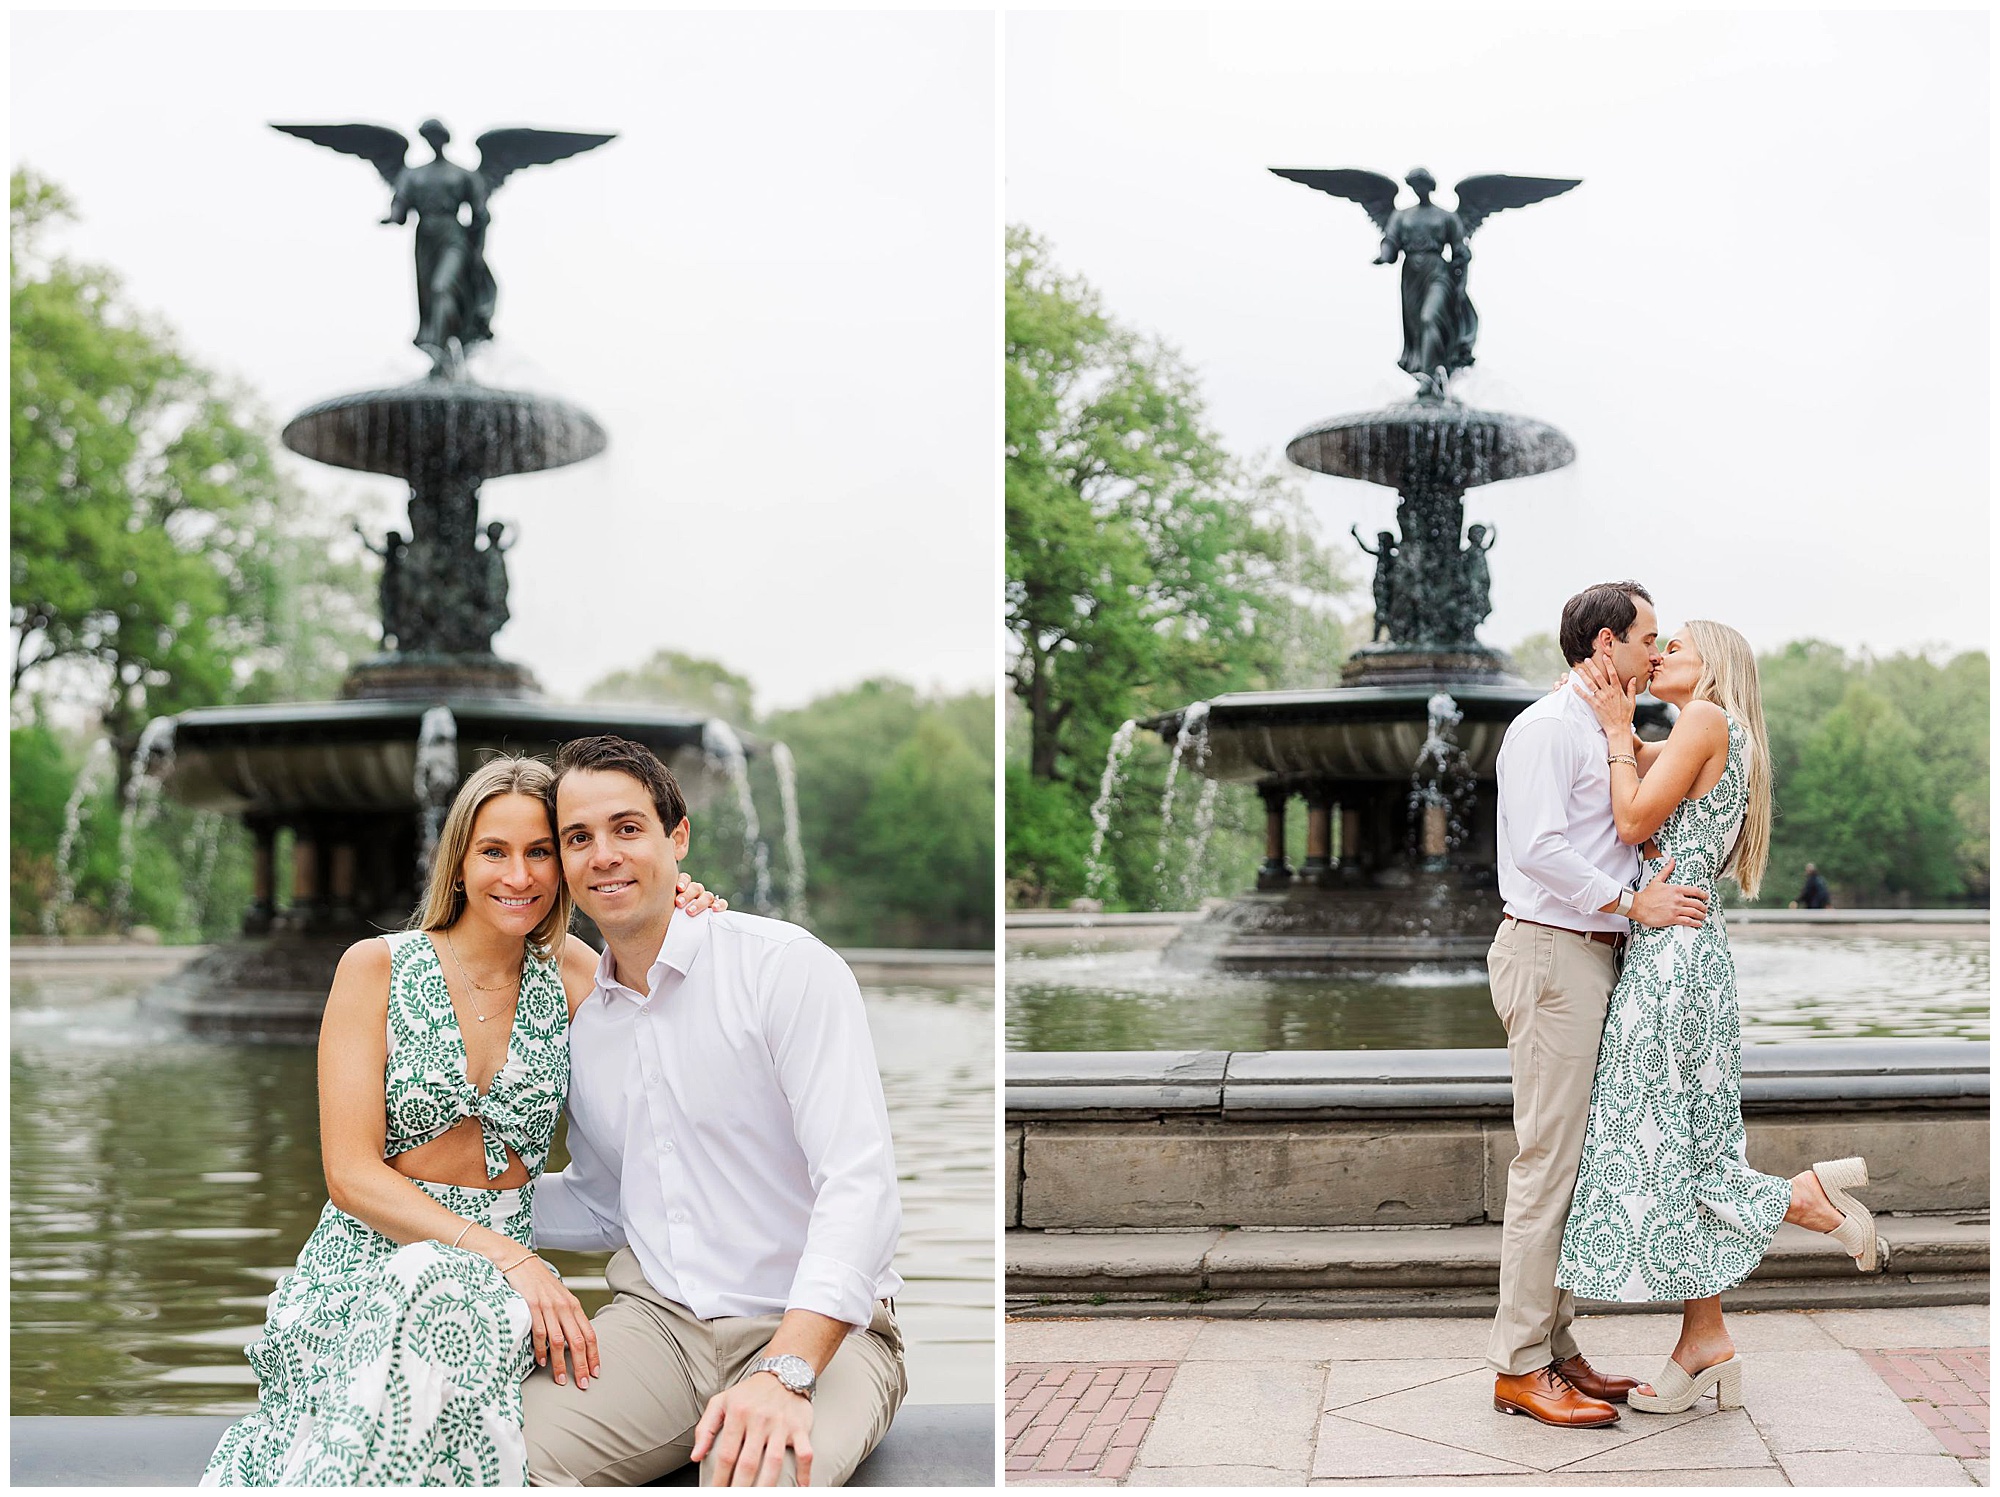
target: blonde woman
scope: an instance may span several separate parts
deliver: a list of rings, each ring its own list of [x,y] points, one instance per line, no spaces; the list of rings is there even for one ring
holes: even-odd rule
[[[263,1335],[247,1349],[259,1381],[259,1410],[231,1425],[209,1463],[203,1485],[524,1485],[520,1382],[536,1363],[586,1384],[600,1367],[593,1329],[577,1299],[532,1248],[532,1199],[568,1089],[567,1021],[592,984],[596,955],[568,931],[571,912],[547,801],[552,771],[536,759],[499,758],[475,770],[458,793],[442,831],[422,912],[406,931],[353,944],[338,964],[318,1040],[321,1149],[330,1198],[296,1265],[270,1298]],[[676,899],[693,910],[725,906],[690,883]]]
[[[1822,1163],[1788,1180],[1759,1173],[1747,1165],[1740,1093],[1741,1045],[1734,965],[1719,911],[1698,926],[1636,927],[1608,1009],[1593,1087],[1582,1162],[1562,1244],[1557,1284],[1581,1297],[1622,1302],[1685,1301],[1680,1339],[1659,1375],[1629,1393],[1628,1406],[1644,1412],[1679,1412],[1712,1387],[1722,1408],[1741,1404],[1741,1367],[1722,1319],[1720,1297],[1757,1267],[1783,1220],[1834,1236],[1865,1272],[1875,1268],[1877,1247],[1872,1218],[1846,1191],[1868,1181],[1860,1158]],[[1680,712],[1663,744],[1641,744],[1631,731],[1640,679],[1620,682],[1588,659],[1577,666],[1573,685],[1589,702],[1608,738],[1613,808],[1620,840],[1646,846],[1648,880],[1672,857],[1675,880],[1710,893],[1725,871],[1754,897],[1768,860],[1772,806],[1770,761],[1754,656],[1740,633],[1721,624],[1692,620],[1665,645],[1650,690]]]

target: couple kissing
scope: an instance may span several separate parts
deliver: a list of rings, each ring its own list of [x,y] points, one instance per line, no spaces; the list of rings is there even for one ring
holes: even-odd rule
[[[1722,916],[1711,904],[1724,873],[1754,898],[1768,859],[1772,811],[1771,768],[1754,653],[1735,629],[1693,620],[1660,646],[1651,594],[1628,580],[1590,587],[1564,605],[1558,639],[1571,674],[1509,725],[1498,759],[1498,875],[1505,916],[1487,957],[1494,1006],[1507,1032],[1517,1150],[1508,1173],[1497,1313],[1488,1346],[1496,1410],[1567,1428],[1617,1423],[1620,1403],[1640,1412],[1681,1412],[1712,1389],[1721,1408],[1742,1404],[1742,1370],[1722,1317],[1720,1296],[1757,1268],[1782,1221],[1831,1235],[1865,1272],[1875,1269],[1879,1248],[1871,1215],[1847,1193],[1869,1179],[1861,1158],[1822,1162],[1786,1180],[1750,1168],[1741,1109],[1741,1044],[1735,972]],[[1684,1303],[1680,1337],[1650,1384],[1593,1369],[1571,1333],[1577,1295],[1603,1301]],[[1647,688],[1679,712],[1664,743],[1640,742],[1633,729],[1639,691]]]
[[[797,925],[734,913],[680,871],[692,834],[680,786],[647,747],[599,736],[564,744],[552,768],[536,758],[496,758],[469,775],[447,816],[421,910],[406,930],[352,945],[335,974],[319,1037],[320,1134],[329,1200],[247,1353],[259,1382],[259,1409],[231,1426],[210,1461],[203,1485],[637,1485],[698,1461],[705,1485],[842,1484],[885,1433],[908,1386],[892,1301],[901,1215],[888,1119],[860,991],[844,961]],[[592,1319],[537,1249],[617,1250],[605,1272],[613,1301]],[[607,942],[601,955],[569,931],[573,909],[593,920]],[[566,1105],[570,1165],[543,1173]]]

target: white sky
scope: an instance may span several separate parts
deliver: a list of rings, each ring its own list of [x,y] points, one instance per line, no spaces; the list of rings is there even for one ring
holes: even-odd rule
[[[1482,637],[1503,647],[1555,624],[1563,599],[1587,583],[1636,574],[1655,592],[1664,625],[1704,615],[1737,625],[1760,649],[1809,635],[1884,652],[1927,644],[1985,648],[1989,613],[1989,44],[1984,14],[1591,15],[1346,14],[1010,15],[1006,30],[1006,215],[1052,240],[1058,262],[1095,282],[1113,316],[1166,337],[1199,371],[1212,419],[1233,451],[1281,456],[1286,439],[1315,420],[1403,398],[1397,270],[1370,265],[1379,236],[1361,208],[1268,175],[1267,166],[1363,167],[1394,177],[1425,164],[1441,185],[1490,171],[1584,178],[1566,197],[1487,219],[1475,238],[1469,288],[1481,321],[1477,365],[1457,388],[1469,402],[1544,419],[1572,437],[1579,461],[1567,471],[1470,492],[1465,519],[1497,525],[1492,613]],[[1299,473],[1329,536],[1392,525],[1391,490]]]
[[[123,272],[133,302],[169,320],[195,357],[251,386],[276,422],[327,396],[417,377],[412,231],[378,227],[390,194],[368,164],[271,132],[266,121],[383,122],[410,136],[433,113],[453,129],[452,157],[471,166],[478,133],[503,123],[620,132],[620,140],[587,156],[514,174],[494,198],[488,248],[500,290],[488,377],[558,393],[595,414],[611,436],[604,458],[552,474],[497,479],[484,489],[483,517],[515,523],[510,622],[495,644],[563,697],[665,645],[723,661],[751,678],[766,710],[880,674],[948,689],[991,688],[995,661],[996,329],[999,219],[993,184],[995,22],[977,15],[17,13],[13,16],[10,154],[68,189],[84,218],[62,247]],[[373,530],[404,526],[401,484],[291,459],[312,490],[359,504]]]

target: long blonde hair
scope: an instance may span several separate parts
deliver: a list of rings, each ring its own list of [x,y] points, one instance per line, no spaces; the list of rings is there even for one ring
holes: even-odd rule
[[[1773,809],[1771,764],[1756,659],[1747,641],[1734,628],[1709,620],[1688,620],[1682,628],[1702,660],[1702,670],[1691,696],[1714,703],[1745,729],[1751,742],[1746,764],[1748,795],[1742,829],[1723,871],[1731,872],[1746,898],[1755,898],[1768,863]]]
[[[531,757],[502,757],[487,762],[468,776],[450,807],[435,850],[425,900],[409,928],[427,931],[450,929],[464,915],[468,902],[459,876],[472,841],[477,814],[487,803],[506,794],[522,794],[544,806],[553,847],[555,831],[553,815],[548,809],[553,772],[545,762]],[[535,955],[545,960],[568,931],[573,903],[558,865],[556,897],[548,913],[527,936],[527,944]]]

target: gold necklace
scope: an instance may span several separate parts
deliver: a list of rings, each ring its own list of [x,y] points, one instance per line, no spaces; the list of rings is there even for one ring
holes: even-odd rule
[[[467,985],[476,991],[492,992],[505,990],[510,984],[506,981],[492,986],[482,986],[472,979],[456,949],[448,929],[445,933],[447,946]],[[475,1015],[479,1022],[485,1023],[490,1016],[480,1010],[477,997],[470,1000],[475,1010]],[[518,971],[511,984],[517,988],[521,980],[521,975]]]

